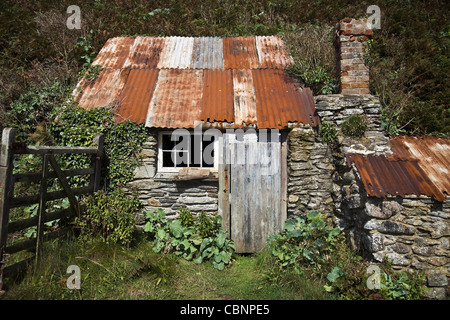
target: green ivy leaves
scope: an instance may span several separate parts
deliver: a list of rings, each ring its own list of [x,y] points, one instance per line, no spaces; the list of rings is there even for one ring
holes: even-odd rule
[[[98,108],[86,109],[75,106],[71,106],[54,110],[54,117],[57,121],[49,123],[48,129],[54,140],[57,144],[75,146],[92,146],[93,137],[97,134],[102,134],[105,136],[104,149],[105,157],[103,163],[102,173],[103,183],[108,191],[112,190],[116,187],[124,184],[133,179],[134,175],[134,170],[137,166],[139,162],[138,155],[142,148],[143,143],[146,141],[148,133],[144,125],[140,125],[130,121],[118,123],[114,120],[114,113],[106,108]],[[83,155],[65,155],[62,162],[73,168],[89,167],[90,163],[90,159]],[[80,184],[86,183],[85,180],[73,181],[73,183]]]

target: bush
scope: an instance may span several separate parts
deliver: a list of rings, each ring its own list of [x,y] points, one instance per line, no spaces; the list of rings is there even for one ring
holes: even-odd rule
[[[105,243],[118,243],[124,245],[129,245],[131,241],[135,224],[135,216],[137,209],[141,206],[136,194],[129,198],[120,188],[118,188],[108,194],[103,191],[99,191],[93,195],[85,198],[83,202],[86,206],[85,213],[75,220],[75,229],[79,229],[82,239],[87,240],[91,237],[100,237]]]
[[[330,255],[333,250],[336,238],[340,232],[339,229],[330,227],[323,219],[321,214],[317,211],[313,210],[307,213],[306,219],[299,217],[286,220],[285,224],[285,228],[283,232],[268,238],[269,249],[275,258],[280,270],[291,268],[300,273],[302,267],[309,267],[313,264],[319,272],[323,265],[329,263]]]
[[[330,123],[325,120],[321,123],[320,128],[320,133],[322,137],[322,141],[325,142],[333,143],[336,141],[337,137],[337,132],[335,127]]]
[[[221,227],[221,217],[217,215],[210,216],[203,212],[195,219],[190,210],[184,208],[180,210],[180,219],[166,219],[164,210],[158,209],[156,212],[150,211],[143,212],[147,221],[144,228],[144,232],[148,233],[149,237],[153,242],[153,250],[158,253],[173,253],[189,261],[193,260],[196,264],[210,259],[215,269],[222,270],[231,262],[231,258],[235,250],[234,244],[232,240],[226,238],[226,234]]]
[[[352,115],[354,116],[350,116],[347,120],[345,120],[341,127],[342,131],[346,136],[355,137],[362,137],[367,129],[368,121],[367,123],[367,118],[364,116],[356,115]]]
[[[369,262],[358,255],[348,247],[339,230],[332,227],[324,221],[320,213],[316,211],[310,211],[306,218],[298,217],[286,220],[284,231],[269,238],[268,243],[269,252],[274,260],[273,265],[266,276],[271,280],[279,280],[281,275],[291,276],[293,272],[299,274],[306,273],[317,279],[326,279],[324,289],[344,299],[419,299],[423,297],[423,275],[403,272],[395,272],[387,262],[380,265],[380,290],[370,290],[367,285]]]

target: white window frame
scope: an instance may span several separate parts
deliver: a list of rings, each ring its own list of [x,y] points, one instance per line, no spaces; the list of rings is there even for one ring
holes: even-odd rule
[[[173,131],[159,131],[158,134],[158,147],[157,166],[158,172],[167,173],[176,173],[180,171],[180,169],[187,168],[187,167],[163,167],[163,151],[170,151],[168,150],[162,150],[162,135],[169,135],[173,133]],[[198,167],[189,167],[195,169],[209,170],[212,172],[218,172],[219,156],[219,137],[215,138],[213,147],[214,149],[214,162],[213,167]],[[189,131],[190,135],[201,134],[193,131]],[[188,157],[188,161],[190,161],[190,148],[189,146]],[[205,132],[201,132],[202,138],[204,133]],[[203,142],[203,137],[202,140]]]

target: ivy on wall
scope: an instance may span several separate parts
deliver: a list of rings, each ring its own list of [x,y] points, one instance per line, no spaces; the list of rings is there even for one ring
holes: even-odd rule
[[[102,180],[104,189],[111,190],[118,186],[122,185],[131,180],[134,175],[134,170],[140,161],[139,156],[143,144],[147,138],[147,130],[144,125],[128,121],[118,123],[114,119],[114,112],[106,108],[101,108],[85,109],[75,105],[68,107],[62,108],[58,110],[54,121],[49,124],[48,129],[57,144],[63,145],[80,146],[91,146],[93,139],[96,134],[103,134],[105,138],[104,145],[105,156],[103,160],[102,175]],[[71,167],[88,167],[90,159],[82,155],[66,155],[65,164]]]

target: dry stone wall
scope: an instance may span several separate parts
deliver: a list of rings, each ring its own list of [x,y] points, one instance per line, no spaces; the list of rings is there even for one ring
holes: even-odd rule
[[[332,154],[332,160],[324,160],[333,166],[331,193],[336,225],[345,231],[353,248],[375,262],[390,261],[394,269],[407,271],[416,270],[424,270],[428,288],[427,295],[432,298],[443,299],[449,295],[450,266],[449,262],[450,250],[450,199],[444,202],[438,202],[428,197],[390,197],[383,199],[368,196],[355,168],[347,166],[345,157],[347,153],[374,154],[383,154],[390,150],[389,141],[381,125],[381,107],[378,99],[370,95],[337,95],[315,96],[316,108],[322,122],[326,121],[334,125],[338,133],[338,143]],[[342,133],[341,126],[352,115],[364,115],[368,121],[368,127],[363,137],[357,138],[347,137]]]
[[[334,210],[334,205],[332,197],[332,175],[335,169],[332,160],[331,150],[327,144],[323,142],[316,132],[309,126],[292,128],[288,136],[288,156],[287,160],[288,166],[288,218],[293,215],[304,215],[310,210],[317,210],[326,215],[331,216]]]
[[[338,133],[339,146],[342,154],[352,153],[371,154],[382,154],[389,151],[388,139],[381,124],[381,107],[379,99],[372,95],[352,95],[334,94],[332,95],[320,95],[315,97],[316,109],[319,116],[322,122],[326,121],[334,125]],[[342,124],[353,115],[365,116],[367,120],[367,129],[364,133],[363,137],[359,138],[345,136],[341,131]]]
[[[402,198],[398,197],[389,197],[382,199],[368,196],[364,189],[356,171],[353,169],[346,173],[342,187],[336,186],[335,190],[341,190],[340,198],[341,204],[335,215],[339,218],[338,225],[345,230],[354,249],[376,262],[382,262],[387,259],[392,265],[394,269],[408,271],[421,270],[425,271],[426,284],[429,289],[426,293],[430,298],[444,299],[448,295],[450,275],[450,202],[448,197],[446,202],[438,202],[428,197],[407,196]]]

